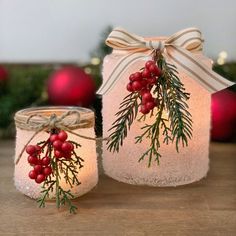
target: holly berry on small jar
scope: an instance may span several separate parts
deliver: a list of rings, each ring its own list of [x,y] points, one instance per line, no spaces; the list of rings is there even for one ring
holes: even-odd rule
[[[26,146],[25,151],[29,154],[28,158],[28,162],[33,168],[28,175],[30,179],[34,180],[37,184],[41,184],[42,182],[46,181],[48,177],[52,175],[54,171],[52,163],[54,159],[54,161],[66,160],[66,161],[70,160],[73,154],[74,148],[74,144],[70,141],[67,140],[68,136],[67,132],[63,131],[64,130],[56,131],[54,130],[50,135],[48,140],[43,142],[41,146],[39,145],[30,145]]]

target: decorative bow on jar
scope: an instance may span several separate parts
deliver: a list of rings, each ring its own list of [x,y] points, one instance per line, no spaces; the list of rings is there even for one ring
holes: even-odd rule
[[[129,65],[142,58],[147,57],[148,54],[151,54],[155,51],[160,51],[165,59],[176,66],[178,70],[183,71],[209,91],[211,94],[234,84],[214,72],[204,64],[200,62],[194,53],[202,51],[203,41],[201,31],[196,28],[188,28],[178,32],[169,37],[164,40],[156,41],[158,40],[149,40],[137,35],[128,32],[121,28],[115,28],[110,34],[106,40],[106,44],[116,50],[126,50],[127,54],[119,60],[109,77],[102,85],[97,93],[102,95],[108,93],[113,87],[119,79],[121,75]]]

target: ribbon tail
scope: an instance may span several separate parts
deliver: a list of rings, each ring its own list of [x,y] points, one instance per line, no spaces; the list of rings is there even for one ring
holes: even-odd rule
[[[115,66],[115,68],[114,68],[109,76],[106,81],[104,81],[102,85],[97,92],[97,94],[102,95],[109,93],[119,80],[120,79],[122,74],[124,73],[127,68],[136,61],[147,56],[145,53],[141,52],[135,52],[128,54],[128,55],[121,58]]]
[[[234,85],[234,83],[226,79],[213,71],[211,71],[213,70],[202,63],[200,63],[198,58],[196,58],[193,54],[182,48],[176,46],[170,45],[168,45],[167,50],[168,57],[171,59],[178,69],[183,71],[189,75],[197,82],[200,84],[211,93],[215,93],[216,92],[224,89],[230,86]]]

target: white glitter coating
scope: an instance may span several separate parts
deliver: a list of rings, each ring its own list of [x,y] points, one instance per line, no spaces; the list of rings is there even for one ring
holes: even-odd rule
[[[141,134],[140,128],[145,124],[137,121],[134,122],[123,145],[120,149],[119,153],[110,153],[106,148],[106,143],[103,147],[103,165],[105,173],[109,176],[119,181],[131,184],[139,185],[162,186],[173,186],[182,185],[197,181],[206,176],[209,168],[209,159],[210,115],[211,95],[203,88],[187,75],[180,73],[179,75],[186,88],[186,91],[191,93],[191,97],[188,102],[189,106],[189,110],[192,115],[193,123],[193,138],[189,142],[189,146],[184,148],[180,147],[180,152],[177,154],[175,145],[169,144],[170,145],[161,144],[160,153],[162,154],[159,167],[154,161],[149,169],[147,166],[147,159],[139,163],[138,159],[147,149],[149,145],[149,141],[145,140],[140,144],[135,144],[135,137]],[[107,130],[111,127],[112,123],[115,119],[114,115],[118,110],[119,105],[124,97],[129,93],[126,90],[126,85],[130,74],[137,71],[144,66],[145,60],[139,60],[127,69],[113,89],[103,97],[103,130],[104,136],[108,135]],[[105,58],[103,66],[103,79],[106,80],[117,62],[120,58],[120,55],[112,53]],[[199,60],[203,61],[210,67],[212,62],[199,54]],[[154,118],[148,118],[144,123],[152,123]]]

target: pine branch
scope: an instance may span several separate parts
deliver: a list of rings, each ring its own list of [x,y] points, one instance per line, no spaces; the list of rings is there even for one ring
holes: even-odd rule
[[[187,100],[191,97],[189,93],[185,92],[185,89],[178,76],[178,72],[175,66],[167,63],[159,51],[156,51],[154,58],[156,65],[161,71],[161,75],[159,74],[154,83],[148,85],[147,89],[152,92],[152,98],[155,103],[155,107],[151,108],[151,113],[142,110],[143,116],[138,120],[144,122],[145,122],[146,114],[149,113],[151,117],[155,117],[153,124],[146,124],[141,128],[143,133],[135,138],[137,143],[141,143],[144,139],[148,139],[151,142],[148,148],[138,160],[141,161],[148,157],[148,166],[150,167],[153,160],[159,164],[159,160],[161,156],[159,152],[160,145],[160,136],[163,135],[163,143],[168,145],[171,142],[175,142],[176,149],[178,153],[180,144],[181,142],[183,147],[188,145],[188,139],[191,139],[192,135],[192,122],[191,115],[188,111],[188,107]],[[122,146],[124,140],[127,136],[128,131],[137,116],[139,104],[138,99],[145,104],[142,95],[139,95],[139,89],[137,89],[135,93],[131,88],[131,93],[125,97],[119,108],[119,110],[116,114],[117,118],[109,131],[112,131],[109,137],[108,144],[108,150],[115,152],[115,151],[119,152],[119,147]],[[146,77],[144,75],[144,83]],[[155,114],[154,109],[157,110]]]
[[[63,172],[64,176],[64,177],[67,183],[68,182],[71,186],[72,188],[72,185],[76,183],[76,185],[77,185],[81,184],[77,177],[78,175],[78,171],[76,170],[76,166],[71,162],[70,161],[68,165],[68,161],[66,160],[61,159],[61,161],[60,161],[65,168],[62,169],[64,173]],[[73,182],[71,183],[70,184],[70,179]],[[71,176],[73,177],[70,177]]]
[[[192,139],[192,122],[191,115],[188,111],[188,106],[187,101],[191,95],[185,92],[184,86],[177,75],[177,71],[175,66],[167,63],[163,60],[165,71],[165,76],[167,77],[168,83],[169,88],[165,90],[166,94],[165,99],[166,105],[166,109],[168,113],[168,118],[170,122],[170,127],[173,137],[173,141],[175,141],[176,149],[179,153],[179,145],[181,141],[183,146],[188,146],[188,139]]]
[[[153,159],[154,156],[156,161],[158,165],[159,163],[159,159],[162,155],[157,151],[160,147],[160,131],[162,126],[164,129],[163,134],[165,134],[166,141],[167,140],[169,140],[169,128],[165,125],[162,124],[165,123],[165,119],[163,117],[163,112],[165,105],[164,100],[163,98],[159,109],[156,114],[156,118],[153,124],[149,125],[146,125],[141,129],[145,131],[141,134],[142,135],[136,137],[136,143],[141,143],[144,138],[149,139],[150,141],[150,146],[148,150],[140,157],[139,162],[143,160],[147,155],[148,157],[148,167],[150,167]]]
[[[60,186],[59,188],[59,195],[61,195],[62,196],[60,200],[60,204],[63,205],[67,204],[66,203],[68,204],[70,213],[74,213],[75,215],[77,208],[76,206],[72,204],[71,197],[73,200],[74,196],[71,192],[70,190],[66,191],[64,191]]]
[[[49,192],[53,190],[53,186],[55,185],[56,181],[50,181],[51,183],[46,189],[44,184],[42,188],[43,190],[41,191],[41,195],[37,200],[37,201],[39,204],[39,208],[45,207],[45,203],[46,199],[49,195]],[[50,182],[44,182],[47,184]]]
[[[82,168],[83,166],[82,162],[84,162],[84,158],[83,160],[80,156],[79,157],[73,149],[73,153],[72,151],[74,158],[75,156],[75,160],[73,160],[75,165],[79,165],[79,168]]]
[[[137,101],[139,97],[138,93],[131,93],[123,99],[123,101],[120,106],[120,111],[115,114],[118,118],[113,122],[112,127],[108,130],[113,132],[109,135],[109,136],[107,144],[108,144],[108,150],[115,152],[119,152],[119,147],[123,145],[123,141],[127,136],[128,131],[130,128],[134,120],[137,116],[138,110],[138,101]]]

